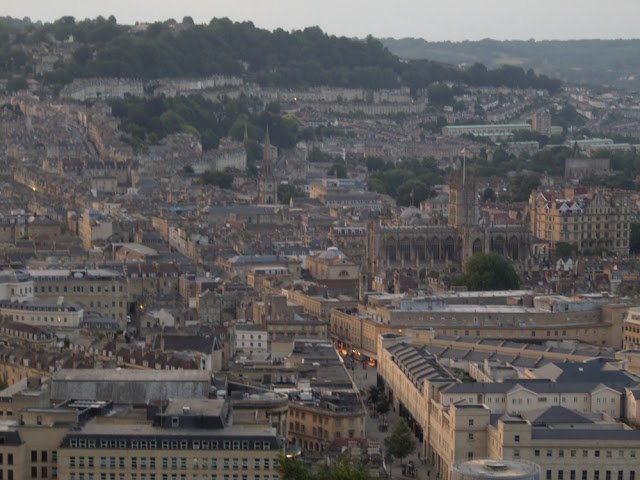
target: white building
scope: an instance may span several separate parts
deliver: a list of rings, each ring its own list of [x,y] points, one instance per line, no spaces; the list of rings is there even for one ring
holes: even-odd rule
[[[268,334],[266,330],[255,324],[236,324],[236,334],[235,347],[236,351],[242,351],[246,353],[255,352],[262,352],[266,353],[268,350]]]

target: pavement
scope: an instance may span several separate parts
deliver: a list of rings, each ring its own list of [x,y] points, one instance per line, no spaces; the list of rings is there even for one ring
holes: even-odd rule
[[[388,430],[384,432],[380,431],[378,427],[382,422],[382,417],[377,415],[372,409],[367,409],[367,414],[365,426],[365,434],[367,438],[380,442],[380,446],[384,451],[384,441],[395,424],[399,419],[399,415],[392,410],[386,415],[386,423],[388,426]],[[402,464],[405,465],[411,460],[416,467],[416,476],[403,475],[399,459],[394,460],[391,466],[391,479],[404,480],[411,478],[423,480],[431,480],[432,476],[431,471],[431,466],[421,461],[418,457],[421,445],[416,437],[417,446],[416,452],[402,460]],[[357,388],[363,393],[363,400],[366,400],[366,393],[370,385],[376,385],[377,379],[377,373],[376,368],[369,365],[364,370],[360,364],[356,364],[355,368],[349,371]],[[436,480],[435,475],[432,480]]]

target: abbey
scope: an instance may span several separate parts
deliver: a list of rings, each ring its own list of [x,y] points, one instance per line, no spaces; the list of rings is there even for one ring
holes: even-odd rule
[[[464,170],[452,174],[450,182],[449,216],[447,225],[433,225],[428,222],[419,225],[411,224],[401,217],[394,225],[376,225],[369,229],[368,234],[366,270],[368,274],[382,276],[389,270],[405,270],[407,274],[419,274],[422,278],[426,273],[426,268],[438,270],[458,269],[476,253],[494,251],[509,258],[518,263],[525,263],[533,257],[536,251],[533,247],[533,239],[526,217],[515,223],[503,224],[490,224],[481,218],[478,206],[477,177],[472,174],[465,174]]]

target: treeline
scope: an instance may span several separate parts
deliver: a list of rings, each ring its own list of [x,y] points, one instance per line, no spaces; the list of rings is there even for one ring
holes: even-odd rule
[[[387,194],[396,200],[399,205],[410,205],[419,206],[423,200],[433,197],[436,193],[433,186],[444,182],[444,172],[438,168],[437,161],[431,157],[420,160],[412,159],[402,160],[396,163],[377,157],[367,157],[363,159],[370,174],[368,182],[369,189],[378,193]]]
[[[500,41],[489,39],[477,41],[449,42],[428,42],[422,39],[411,38],[397,39],[382,39],[383,44],[400,57],[410,59],[428,58],[432,60],[471,65],[478,62],[493,68],[508,64],[521,66],[526,69],[532,68],[547,75],[567,82],[597,86],[608,85],[630,89],[640,88],[640,79],[637,74],[640,64],[640,58],[637,54],[640,44],[640,40],[606,40]]]
[[[329,86],[370,89],[395,88],[408,85],[413,92],[437,82],[449,81],[481,86],[531,87],[555,91],[561,86],[560,82],[521,68],[505,66],[496,70],[489,70],[479,63],[466,70],[442,63],[423,60],[403,62],[380,42],[370,36],[364,40],[330,36],[316,26],[290,32],[279,29],[272,32],[257,28],[250,22],[235,23],[226,18],[213,20],[207,25],[195,25],[190,17],[185,17],[180,23],[174,20],[153,23],[142,29],[119,25],[114,17],[79,21],[67,16],[47,25],[0,21],[0,62],[6,75],[22,75],[33,73],[34,60],[25,51],[24,45],[44,42],[73,40],[74,49],[71,60],[57,62],[53,71],[44,74],[43,79],[50,84],[59,86],[79,77],[131,77],[149,79],[162,77],[205,76],[216,74],[235,75],[264,86],[294,87]]]

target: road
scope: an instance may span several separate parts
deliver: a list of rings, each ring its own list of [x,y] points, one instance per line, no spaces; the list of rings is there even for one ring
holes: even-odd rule
[[[372,410],[368,410],[366,419],[365,430],[365,435],[369,439],[378,441],[384,451],[384,440],[395,423],[399,420],[399,416],[393,410],[388,413],[386,421],[388,426],[388,431],[382,433],[378,427],[382,422],[382,418],[374,418]],[[363,393],[366,400],[366,392],[370,386],[376,384],[377,376],[376,368],[367,365],[366,369],[362,369],[362,365],[356,362],[354,370],[349,370],[357,387]],[[402,460],[402,464],[406,464],[411,460],[417,467],[417,472],[415,478],[422,480],[431,480],[431,475],[430,466],[421,462],[418,457],[419,446],[415,453]],[[402,474],[400,462],[396,459],[391,466],[392,479],[405,480],[411,477]]]

